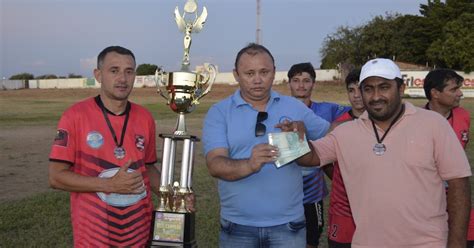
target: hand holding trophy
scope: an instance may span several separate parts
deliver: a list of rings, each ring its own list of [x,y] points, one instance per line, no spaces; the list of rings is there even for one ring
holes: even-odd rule
[[[155,74],[155,79],[158,89],[158,93],[167,100],[167,103],[174,112],[178,113],[176,128],[173,134],[159,134],[163,141],[163,150],[160,189],[160,198],[159,207],[153,213],[153,219],[150,246],[162,246],[197,247],[194,232],[195,213],[189,211],[185,200],[186,196],[193,193],[192,186],[192,175],[194,159],[194,144],[199,141],[198,137],[188,134],[184,115],[193,112],[200,99],[209,93],[217,73],[216,67],[211,64],[205,64],[203,72],[190,72],[189,52],[192,39],[190,34],[199,32],[203,27],[207,17],[207,10],[204,6],[201,15],[197,14],[197,4],[195,0],[187,0],[184,9],[184,14],[180,14],[178,7],[175,8],[175,19],[180,31],[184,33],[184,54],[180,71],[174,72],[164,72],[160,67]],[[183,148],[179,182],[174,180],[174,173],[177,141],[183,141]]]

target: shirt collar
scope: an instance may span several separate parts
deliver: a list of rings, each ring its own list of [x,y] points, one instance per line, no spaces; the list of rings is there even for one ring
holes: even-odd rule
[[[118,116],[122,116],[128,114],[126,113],[130,112],[131,107],[131,103],[128,101],[127,100],[127,105],[125,110],[124,112],[120,114],[116,114],[111,111],[105,107],[105,106],[102,101],[100,97],[100,95],[97,95],[94,99],[99,108],[103,108],[107,111],[106,112],[112,115]]]
[[[241,93],[241,90],[239,89],[237,90],[236,90],[232,96],[232,100],[235,104],[238,107],[244,105],[251,105],[245,101],[242,97],[240,93]],[[272,90],[270,90],[270,98],[268,104],[269,105],[275,101],[279,101],[281,96],[279,93]],[[268,106],[266,107],[268,108]]]

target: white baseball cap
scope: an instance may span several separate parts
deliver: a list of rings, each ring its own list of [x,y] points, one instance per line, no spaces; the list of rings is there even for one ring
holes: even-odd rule
[[[359,84],[363,82],[366,78],[374,76],[381,77],[387,79],[392,80],[396,78],[402,78],[401,73],[399,68],[392,60],[388,59],[381,58],[377,58],[369,61],[365,63],[361,70],[361,72],[359,80]]]

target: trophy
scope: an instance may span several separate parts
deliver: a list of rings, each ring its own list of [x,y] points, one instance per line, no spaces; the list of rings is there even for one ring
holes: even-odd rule
[[[197,10],[197,4],[195,0],[187,0],[184,7],[184,12],[182,16],[177,6],[174,12],[176,22],[180,31],[184,33],[184,54],[180,71],[174,72],[164,72],[160,67],[155,74],[155,79],[158,89],[158,93],[167,100],[167,103],[174,112],[178,113],[176,128],[172,134],[159,134],[163,141],[163,149],[159,204],[158,208],[153,211],[153,219],[151,231],[150,246],[167,247],[196,247],[194,230],[195,222],[195,214],[189,211],[186,205],[185,197],[193,193],[192,182],[195,143],[199,141],[198,137],[188,133],[186,128],[185,115],[193,111],[201,98],[208,94],[214,82],[217,72],[216,66],[209,64],[204,64],[202,72],[190,72],[189,52],[191,44],[191,34],[199,32],[203,27],[207,17],[207,10],[205,6],[199,16]],[[174,175],[177,142],[183,142],[182,151],[182,157],[179,181],[174,181]]]

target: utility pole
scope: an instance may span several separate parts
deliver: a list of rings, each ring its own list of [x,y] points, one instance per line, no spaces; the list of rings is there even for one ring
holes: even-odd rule
[[[257,7],[256,24],[256,43],[259,44],[261,43],[261,37],[260,20],[260,0],[257,0]]]

